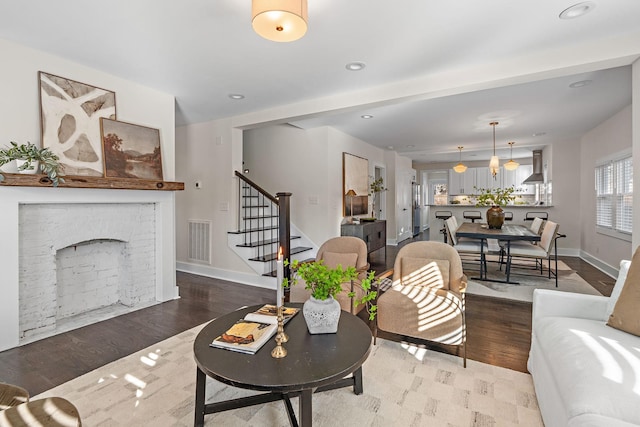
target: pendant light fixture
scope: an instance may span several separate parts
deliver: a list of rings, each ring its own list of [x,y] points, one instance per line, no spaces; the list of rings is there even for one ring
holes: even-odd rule
[[[498,122],[491,122],[490,124],[493,128],[493,155],[491,158],[489,166],[490,171],[494,180],[495,180],[499,169],[499,160],[495,152],[495,126],[499,124]]]
[[[463,148],[462,146],[458,146],[459,152],[460,152],[459,159],[459,163],[453,167],[453,170],[458,173],[462,173],[466,171],[467,170],[467,166],[464,165],[461,161],[461,152]]]
[[[513,146],[516,142],[507,142],[510,147],[510,160],[507,162],[503,164],[504,168],[511,171],[517,169],[519,165],[519,163],[515,162],[512,158],[512,152]]]
[[[262,37],[269,40],[279,42],[289,42],[297,40],[303,36],[307,30],[307,0],[252,0],[252,25],[255,32]]]

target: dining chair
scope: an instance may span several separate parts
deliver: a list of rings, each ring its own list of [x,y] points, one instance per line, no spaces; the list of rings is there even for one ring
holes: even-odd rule
[[[458,228],[457,221],[454,216],[445,221],[445,225],[449,236],[450,244],[459,254],[472,255],[480,255],[480,275],[483,276],[483,272],[486,272],[487,268],[486,255],[488,248],[486,241],[477,239],[465,238],[460,238],[456,236],[456,231]]]
[[[355,267],[358,273],[358,279],[352,281],[347,285],[343,285],[343,289],[348,289],[355,293],[355,299],[361,299],[365,293],[358,284],[358,280],[362,280],[366,275],[369,268],[369,264],[367,260],[367,246],[364,240],[356,237],[348,236],[340,236],[329,239],[320,246],[315,259],[317,261],[323,260],[324,264],[333,269],[339,264],[345,269],[348,267]],[[354,308],[353,299],[347,296],[347,292],[342,292],[335,296],[342,309],[355,315],[366,307],[363,303]],[[303,302],[310,298],[310,290],[304,289],[305,285],[301,283],[296,286],[291,286],[289,298],[291,302]]]
[[[557,241],[559,225],[551,221],[547,221],[542,232],[541,239],[538,245],[511,245],[506,268],[509,269],[512,267],[512,261],[513,257],[534,259],[536,262],[536,270],[539,266],[540,274],[543,274],[543,261],[548,260],[548,277],[550,280],[552,273],[555,277],[555,281],[556,287],[558,287],[557,264]],[[551,270],[551,263],[552,257],[555,263],[555,271]],[[552,244],[554,247],[552,252]]]
[[[507,221],[512,221],[513,219],[513,212],[508,211],[504,211],[504,220]]]
[[[463,365],[466,369],[466,336],[465,297],[467,278],[463,271],[461,258],[454,248],[442,242],[430,241],[421,241],[407,244],[399,250],[394,263],[392,287],[378,297],[376,321],[374,325],[374,345],[380,330],[404,336],[458,346],[462,350]]]
[[[536,234],[540,234],[544,221],[541,217],[535,217],[532,221],[531,225],[529,228],[532,232]],[[531,245],[538,245],[540,242],[532,241],[511,241],[511,247],[520,246],[527,247]],[[504,242],[501,242],[501,248],[504,249]]]

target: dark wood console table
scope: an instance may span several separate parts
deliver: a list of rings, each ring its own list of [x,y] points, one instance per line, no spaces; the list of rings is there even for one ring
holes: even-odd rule
[[[357,237],[365,241],[367,245],[367,250],[368,254],[385,247],[385,256],[386,254],[386,220],[377,220],[375,221],[362,222],[359,224],[343,224],[341,227],[341,235]]]

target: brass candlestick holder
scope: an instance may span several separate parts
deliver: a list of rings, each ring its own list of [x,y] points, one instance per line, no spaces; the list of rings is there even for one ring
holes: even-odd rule
[[[287,350],[281,344],[288,341],[288,336],[284,333],[283,324],[284,324],[283,309],[281,304],[277,309],[277,320],[278,324],[277,331],[275,339],[276,343],[276,347],[272,350],[271,355],[274,358],[284,358],[287,354]]]

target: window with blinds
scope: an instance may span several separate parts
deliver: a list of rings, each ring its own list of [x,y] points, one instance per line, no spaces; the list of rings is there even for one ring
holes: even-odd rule
[[[629,236],[632,232],[633,166],[631,154],[622,158],[607,161],[597,166],[595,170],[596,198],[596,226],[602,231],[609,231],[614,233],[605,233],[616,236],[618,233]]]

